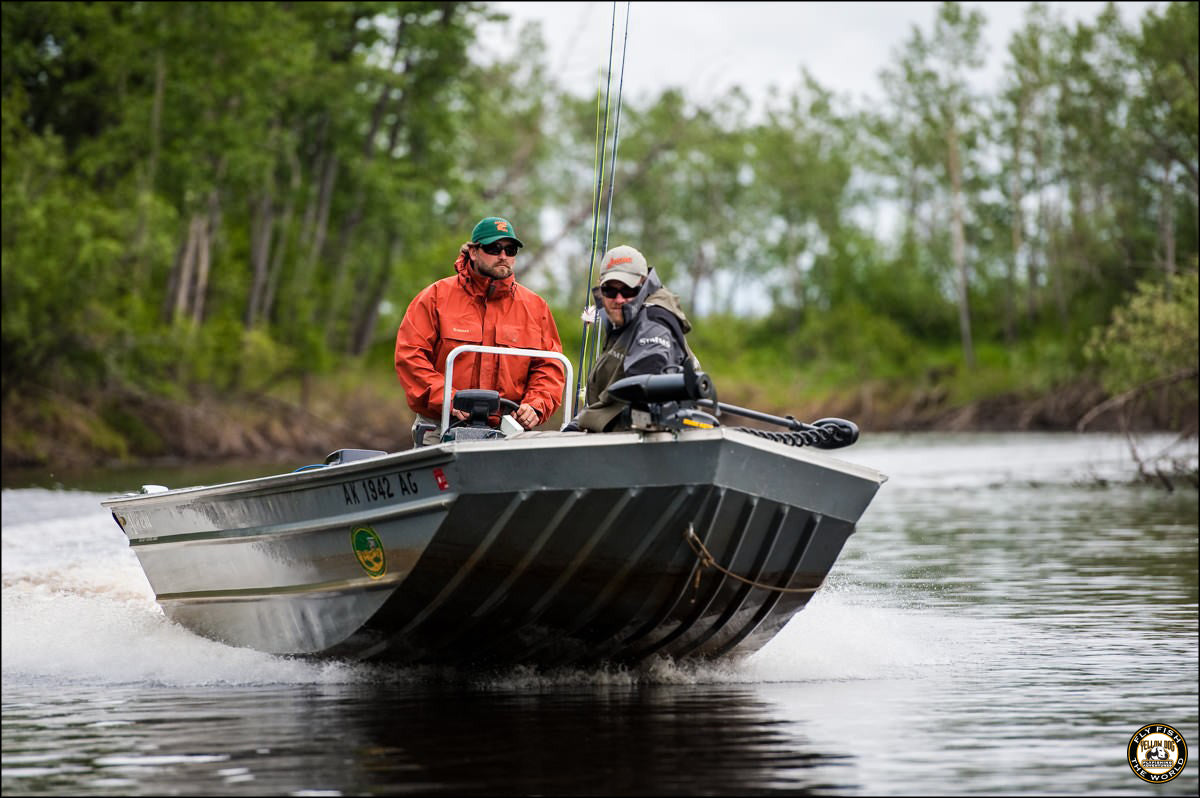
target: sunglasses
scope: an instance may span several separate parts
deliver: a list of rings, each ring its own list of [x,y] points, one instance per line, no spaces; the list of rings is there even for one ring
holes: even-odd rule
[[[616,284],[604,284],[600,289],[603,296],[610,299],[614,299],[619,295],[627,299],[631,299],[637,296],[640,291],[640,287],[632,287]]]
[[[516,257],[519,247],[516,243],[506,245],[502,245],[498,243],[494,242],[487,244],[482,244],[480,247],[484,253],[494,256],[498,255],[502,252],[509,257]]]

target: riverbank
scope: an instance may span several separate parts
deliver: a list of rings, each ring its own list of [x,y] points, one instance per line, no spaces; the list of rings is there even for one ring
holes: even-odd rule
[[[228,394],[209,388],[171,397],[126,389],[77,394],[43,388],[10,398],[3,406],[2,467],[80,469],[152,464],[188,464],[234,462],[317,462],[336,448],[363,448],[395,451],[409,448],[412,417],[399,387],[390,382],[343,376],[300,381],[263,393]],[[854,420],[865,433],[917,431],[1073,431],[1084,417],[1108,399],[1099,385],[1081,380],[1041,396],[1000,395],[963,402],[953,401],[944,386],[911,391],[883,384],[865,384],[852,391],[821,397],[798,397],[791,407],[778,407],[752,386],[731,386],[720,393],[723,402],[807,420],[833,416]],[[1131,420],[1134,429],[1176,429],[1150,406],[1124,422],[1117,411],[1101,413],[1088,422],[1087,431],[1115,431]],[[727,423],[753,425],[744,419],[732,417]],[[548,426],[562,424],[557,415]]]

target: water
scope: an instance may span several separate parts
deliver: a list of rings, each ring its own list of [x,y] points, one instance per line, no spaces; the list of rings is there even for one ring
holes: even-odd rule
[[[1198,745],[1198,503],[1196,490],[1130,483],[1135,469],[1125,442],[1116,437],[1063,435],[870,436],[838,456],[875,467],[890,475],[821,591],[776,639],[744,662],[698,665],[654,661],[633,670],[463,672],[300,661],[236,649],[196,637],[164,619],[125,539],[98,501],[107,493],[33,488],[3,490],[3,794],[8,795],[730,794],[931,795],[958,794],[1197,795],[1200,763],[1192,762],[1167,785],[1140,782],[1124,760],[1129,738],[1145,723],[1167,723]],[[1169,440],[1145,443],[1142,456]]]

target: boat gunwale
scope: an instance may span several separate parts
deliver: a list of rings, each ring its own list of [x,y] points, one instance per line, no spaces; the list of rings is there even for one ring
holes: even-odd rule
[[[260,492],[269,493],[299,483],[312,483],[311,487],[320,487],[323,482],[338,482],[361,472],[374,470],[382,465],[392,469],[397,461],[414,460],[416,465],[438,465],[451,462],[454,458],[453,450],[447,451],[444,444],[436,447],[402,450],[340,464],[305,469],[224,483],[182,487],[156,493],[127,493],[101,500],[100,504],[107,507],[119,507],[131,504],[148,505],[173,502],[182,498],[192,499]]]
[[[398,505],[385,505],[344,515],[324,516],[317,519],[285,522],[279,524],[183,533],[175,535],[146,536],[128,539],[130,547],[181,545],[194,542],[221,543],[243,543],[260,538],[277,538],[318,533],[333,527],[346,525],[355,526],[374,521],[379,521],[445,510],[458,498],[458,493],[453,493],[418,500]]]
[[[637,431],[597,434],[535,431],[503,439],[451,441],[432,446],[403,450],[341,464],[271,475],[233,482],[177,488],[157,493],[128,493],[101,500],[100,505],[113,509],[132,505],[149,506],[186,499],[195,500],[216,496],[275,491],[297,484],[311,483],[315,488],[325,481],[334,482],[365,471],[395,467],[396,463],[412,460],[414,465],[438,465],[451,462],[460,454],[467,455],[480,449],[493,450],[500,444],[506,449],[562,448],[582,445],[587,448],[641,444],[688,443],[721,439],[777,455],[782,455],[882,485],[889,477],[871,468],[842,460],[822,452],[818,454],[774,441],[735,428],[719,427],[709,430],[686,430],[678,432],[643,432]]]

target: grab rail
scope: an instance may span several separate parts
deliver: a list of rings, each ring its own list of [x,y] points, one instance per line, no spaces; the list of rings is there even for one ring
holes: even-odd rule
[[[564,426],[574,417],[571,399],[573,376],[573,368],[569,359],[561,353],[547,350],[541,350],[466,344],[455,348],[447,355],[443,404],[440,431],[444,432],[448,427],[451,408],[453,362],[460,353],[471,352],[490,354],[551,358],[559,361],[565,366],[566,378],[563,396]]]

